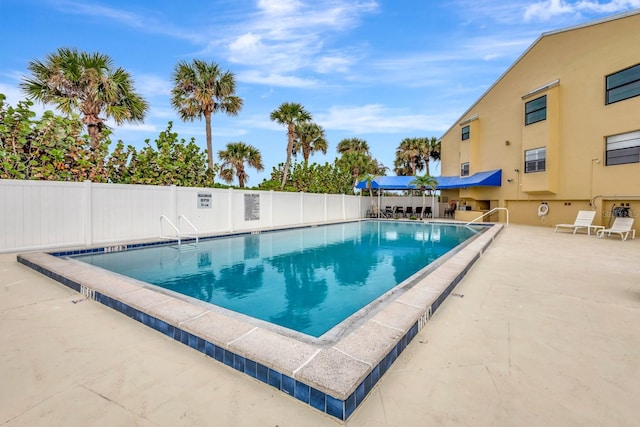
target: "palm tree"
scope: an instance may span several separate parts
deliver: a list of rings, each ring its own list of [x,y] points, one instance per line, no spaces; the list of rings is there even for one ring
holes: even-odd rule
[[[415,176],[418,172],[426,168],[426,175],[430,175],[429,165],[430,159],[440,160],[440,151],[441,143],[437,138],[418,137],[416,138],[407,138],[403,139],[396,150],[396,158],[394,162],[394,170],[397,175],[406,175]]]
[[[337,146],[337,150],[341,155],[340,162],[347,165],[354,179],[353,186],[357,185],[358,179],[361,175],[369,173],[376,173],[380,167],[384,168],[384,166],[379,164],[376,160],[371,157],[368,144],[365,140],[358,138],[347,138],[340,141]]]
[[[259,150],[251,145],[246,144],[242,142],[235,142],[233,143],[228,143],[225,150],[219,150],[218,155],[222,161],[220,172],[221,177],[225,182],[232,183],[234,175],[237,177],[240,188],[244,188],[246,182],[249,177],[245,169],[245,162],[251,167],[255,168],[258,172],[263,170],[261,154]]]
[[[424,138],[422,145],[424,148],[424,158],[426,169],[426,175],[430,175],[429,165],[431,159],[438,161],[441,159],[441,141],[434,137],[429,138]]]
[[[177,111],[183,121],[193,121],[197,118],[201,119],[204,115],[206,128],[206,138],[209,168],[213,171],[213,155],[211,121],[211,115],[221,112],[231,116],[236,116],[243,107],[243,99],[235,95],[235,75],[229,71],[222,71],[216,62],[208,63],[202,60],[194,59],[192,63],[180,62],[176,65],[172,76],[174,83],[172,94],[171,104]]]
[[[293,152],[294,142],[296,136],[295,129],[296,125],[311,121],[312,117],[310,113],[306,111],[302,105],[298,103],[294,103],[284,102],[275,110],[270,114],[270,119],[282,125],[287,125],[287,131],[288,140],[287,149],[287,155],[282,178],[281,189],[284,189],[291,161],[291,156]]]
[[[422,208],[421,218],[423,217],[426,205],[425,191],[428,187],[432,191],[436,189],[438,182],[436,178],[426,174],[423,176],[416,176],[410,183],[409,181],[409,185],[414,185],[417,187],[419,187],[422,193],[422,197],[423,201]]]
[[[99,147],[106,119],[111,119],[118,125],[127,122],[142,122],[149,108],[148,104],[141,96],[134,92],[133,81],[128,72],[121,68],[114,68],[112,59],[108,56],[97,52],[92,53],[80,52],[76,49],[60,48],[57,52],[48,55],[45,62],[34,60],[27,65],[32,77],[24,79],[20,86],[29,98],[47,104],[55,104],[57,109],[68,115],[75,113],[79,114],[83,123],[86,127],[91,140],[92,149],[95,153]]]
[[[356,186],[360,177],[364,174],[366,174],[374,172],[377,164],[369,155],[361,152],[347,152],[340,157],[340,161],[347,165],[353,176],[353,183],[352,187]]]
[[[345,154],[351,152],[359,152],[370,156],[368,143],[364,140],[359,138],[347,138],[340,141],[337,147],[338,154]]]
[[[395,169],[396,174],[401,175],[406,175],[415,176],[418,170],[422,170],[424,167],[424,157],[425,151],[424,142],[427,138],[405,138],[400,143],[396,150]]]
[[[305,164],[308,165],[308,160],[311,154],[320,151],[324,154],[326,154],[328,144],[326,139],[324,130],[320,125],[309,122],[303,122],[295,125],[295,136],[292,154],[295,155],[300,151],[302,152]]]
[[[368,190],[370,198],[371,206],[371,212],[374,213],[376,212],[374,198],[373,199],[372,188],[372,182],[375,181],[376,176],[372,174],[368,173],[360,177],[360,181],[365,181],[367,190]]]

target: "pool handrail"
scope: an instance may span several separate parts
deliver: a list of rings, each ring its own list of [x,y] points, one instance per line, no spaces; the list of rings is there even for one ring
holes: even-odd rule
[[[199,239],[198,235],[198,231],[196,227],[193,224],[185,215],[181,214],[178,217],[178,232],[179,234],[180,224],[180,220],[183,219],[193,230],[195,234],[194,235],[190,235],[185,233],[181,233],[183,237],[188,237],[195,238],[196,245],[198,243]]]
[[[496,207],[484,213],[480,216],[472,220],[465,224],[467,226],[476,221],[483,218],[488,215],[492,214],[495,211],[502,210],[506,211],[506,225],[508,228],[509,222],[509,212],[507,208],[501,207]]]
[[[160,238],[173,240],[173,239],[177,238],[179,246],[181,243],[180,234],[178,228],[169,220],[167,216],[163,215],[161,215],[160,220]],[[163,219],[173,228],[176,234],[176,236],[164,236],[162,232],[162,223]]]

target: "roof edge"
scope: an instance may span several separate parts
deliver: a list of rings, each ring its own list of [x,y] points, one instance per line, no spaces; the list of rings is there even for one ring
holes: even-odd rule
[[[546,32],[542,33],[499,77],[493,82],[469,108],[465,110],[463,114],[458,117],[454,122],[438,139],[442,139],[442,137],[451,131],[463,118],[469,114],[472,110],[519,62],[532,50],[534,46],[538,44],[541,39],[549,36],[597,25],[640,14],[640,8],[590,21],[585,23]]]

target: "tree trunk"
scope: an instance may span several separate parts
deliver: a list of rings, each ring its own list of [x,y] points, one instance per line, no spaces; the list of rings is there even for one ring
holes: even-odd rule
[[[240,188],[244,188],[245,184],[245,176],[246,176],[243,168],[238,167],[237,170],[237,174],[239,185]]]
[[[207,149],[208,159],[208,163],[209,169],[213,170],[213,155],[212,140],[211,117],[211,112],[205,112],[206,136]]]
[[[281,185],[281,190],[283,190],[286,184],[287,179],[288,175],[288,171],[290,166],[292,150],[293,150],[294,128],[294,124],[290,123],[288,126],[288,135],[287,156],[286,161],[284,166],[283,177]]]

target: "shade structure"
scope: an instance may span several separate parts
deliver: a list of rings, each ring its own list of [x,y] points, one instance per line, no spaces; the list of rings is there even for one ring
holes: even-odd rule
[[[416,178],[413,176],[378,176],[373,180],[371,182],[371,188],[375,189],[390,190],[403,190],[414,189],[415,185],[408,184]],[[356,186],[356,188],[361,189],[367,189],[367,182],[363,180],[359,182]]]
[[[438,182],[436,189],[451,189],[472,187],[485,186],[501,186],[502,174],[501,169],[479,172],[468,177],[450,176],[445,176],[435,177]],[[405,190],[416,189],[415,185],[410,183],[415,180],[415,176],[377,176],[371,182],[371,188],[385,190]],[[367,189],[367,182],[363,180],[355,186],[359,189]]]
[[[502,173],[501,169],[482,172],[479,172],[467,177],[451,176],[442,176],[437,178],[438,182],[437,189],[452,189],[485,186],[494,186],[498,187],[501,186],[502,178]]]

